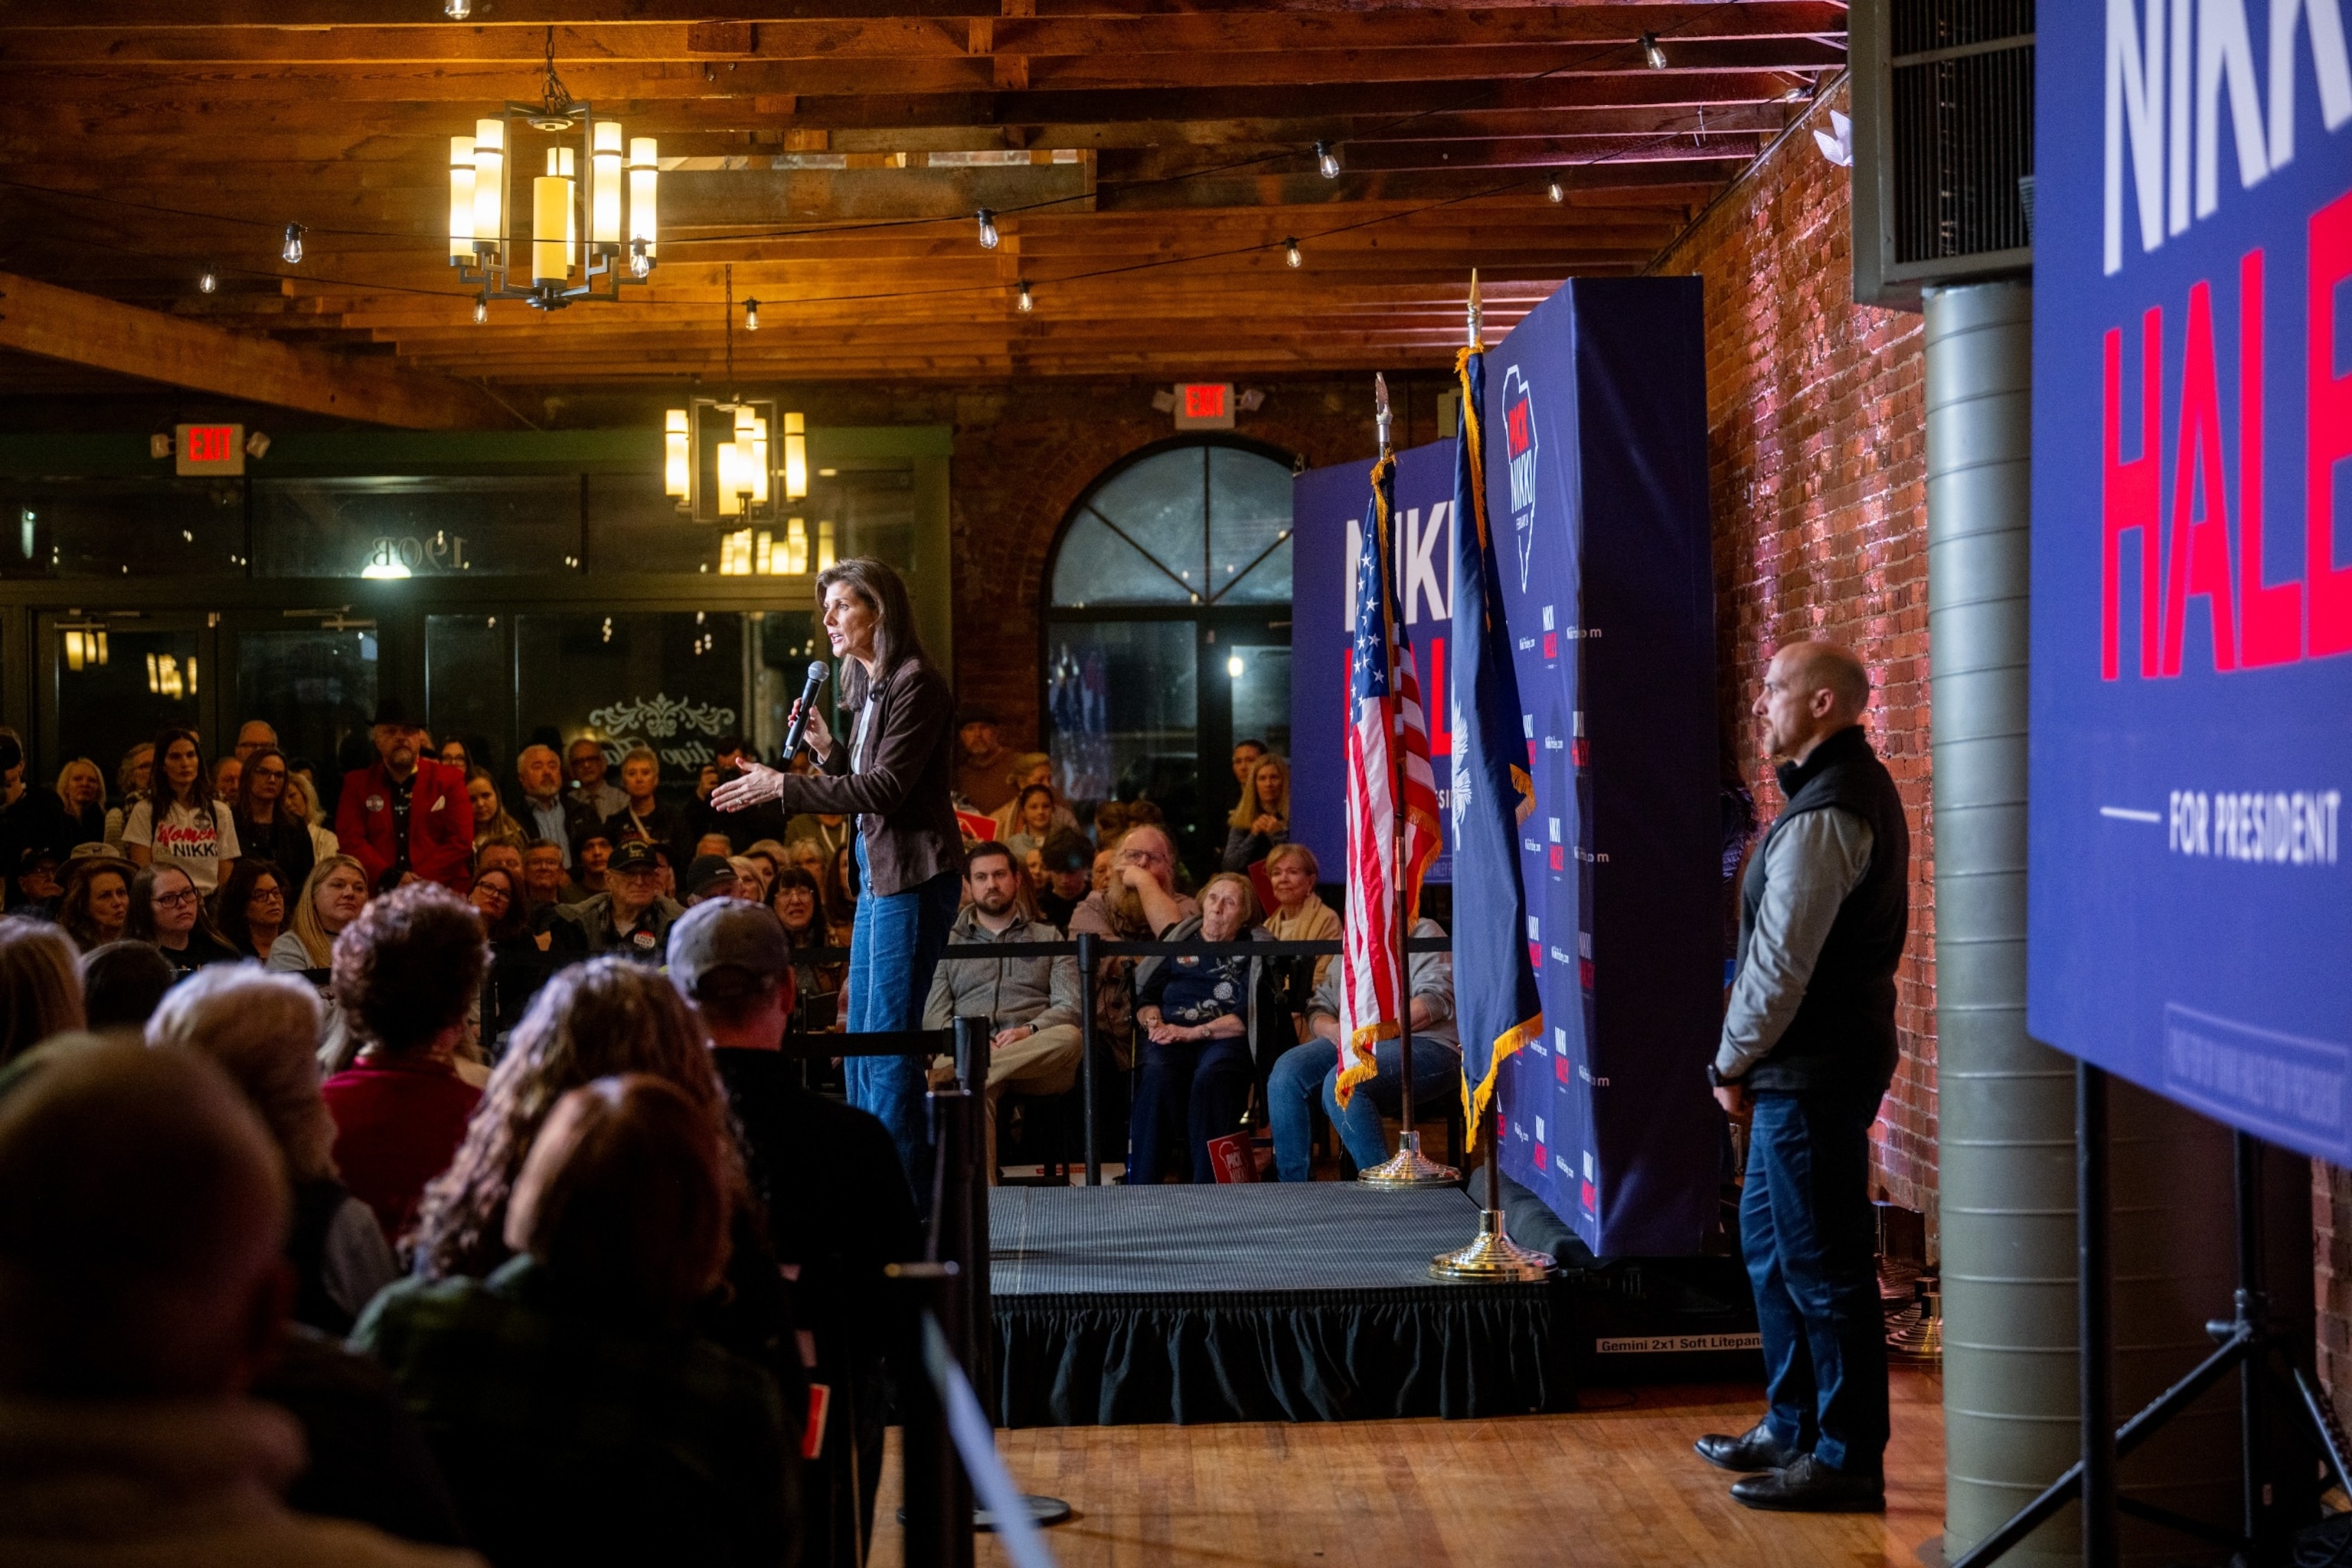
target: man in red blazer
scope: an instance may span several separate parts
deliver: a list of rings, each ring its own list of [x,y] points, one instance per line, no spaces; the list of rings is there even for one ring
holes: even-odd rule
[[[461,768],[421,756],[421,731],[396,700],[380,703],[372,732],[380,761],[344,776],[335,828],[342,851],[357,858],[367,870],[372,888],[379,889],[414,879],[438,882],[462,892],[469,885],[474,819]]]

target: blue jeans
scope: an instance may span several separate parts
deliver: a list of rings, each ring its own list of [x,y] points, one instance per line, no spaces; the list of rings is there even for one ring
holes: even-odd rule
[[[1874,1093],[1758,1094],[1740,1210],[1742,1248],[1753,1289],[1768,1377],[1769,1425],[1775,1440],[1846,1472],[1880,1475],[1890,1425],[1884,1318],[1878,1289],[1868,1185],[1868,1134],[1880,1097]]]
[[[1379,1164],[1390,1157],[1381,1116],[1401,1110],[1401,1048],[1393,1039],[1376,1047],[1377,1078],[1358,1087],[1344,1112],[1338,1107],[1339,1046],[1318,1038],[1288,1050],[1275,1063],[1268,1087],[1269,1114],[1279,1180],[1300,1183],[1311,1179],[1312,1105],[1318,1094],[1345,1148],[1360,1171]],[[1413,1054],[1413,1086],[1417,1114],[1449,1093],[1458,1093],[1460,1053],[1438,1041],[1416,1037]]]
[[[856,1034],[919,1028],[921,1011],[960,900],[960,878],[947,871],[917,888],[885,896],[874,894],[862,837],[855,848],[861,896],[856,909],[847,977],[849,1031]],[[848,1057],[843,1066],[848,1103],[877,1117],[890,1132],[921,1212],[928,1212],[930,1184],[927,1061],[920,1054],[904,1057]]]
[[[1128,1180],[1131,1185],[1156,1183],[1171,1162],[1194,1183],[1213,1183],[1216,1177],[1207,1149],[1208,1141],[1239,1131],[1255,1078],[1255,1066],[1246,1037],[1162,1045],[1142,1040],[1130,1124]]]

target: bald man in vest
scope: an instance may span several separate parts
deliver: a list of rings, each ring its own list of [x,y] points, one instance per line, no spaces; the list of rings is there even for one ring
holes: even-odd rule
[[[1773,655],[1754,712],[1787,804],[1751,855],[1742,883],[1738,968],[1710,1079],[1727,1114],[1752,1118],[1740,1216],[1743,1252],[1753,1286],[1768,1377],[1768,1415],[1746,1434],[1702,1436],[1696,1447],[1711,1464],[1746,1475],[1730,1491],[1749,1508],[1790,1511],[1878,1511],[1884,1509],[1883,1458],[1889,1424],[1884,1318],[1878,1293],[1869,1194],[1869,1131],[1896,1066],[1895,977],[1907,930],[1909,839],[1899,793],[1860,724],[1872,695],[1868,671],[1850,650],[1827,641],[1789,643]]]

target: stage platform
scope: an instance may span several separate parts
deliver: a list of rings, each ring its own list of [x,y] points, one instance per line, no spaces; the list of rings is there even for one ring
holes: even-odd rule
[[[1573,1408],[1575,1357],[1566,1281],[1504,1286],[1446,1284],[1428,1278],[1430,1258],[1475,1237],[1478,1208],[1460,1188],[1381,1192],[1350,1183],[1146,1187],[999,1187],[991,1194],[991,1267],[1001,1420],[1007,1426],[1492,1416]]]

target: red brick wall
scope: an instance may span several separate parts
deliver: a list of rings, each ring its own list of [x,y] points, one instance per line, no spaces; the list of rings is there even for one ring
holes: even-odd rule
[[[1029,382],[1012,388],[968,391],[954,397],[955,450],[951,479],[957,679],[961,698],[986,703],[1003,716],[1007,743],[1027,745],[1038,738],[1038,659],[1047,561],[1062,521],[1092,482],[1121,457],[1174,435],[1171,417],[1150,405],[1159,384],[1120,381],[1105,383]],[[1270,445],[1313,466],[1362,458],[1376,447],[1370,372],[1359,376],[1252,382],[1266,394],[1261,409],[1239,416],[1236,435]],[[1391,377],[1392,392],[1412,416],[1397,432],[1400,446],[1435,438],[1435,400],[1445,376]]]
[[[1917,315],[1854,306],[1850,297],[1850,174],[1822,157],[1806,129],[1800,129],[1664,254],[1651,269],[1661,274],[1696,273],[1705,280],[1721,707],[1733,729],[1726,740],[1766,819],[1779,807],[1779,791],[1745,719],[1772,649],[1784,641],[1822,636],[1850,644],[1869,667],[1878,693],[1868,729],[1902,789],[1911,825],[1914,871],[1910,935],[1899,980],[1902,1063],[1874,1137],[1882,1195],[1927,1214],[1933,1237],[1937,1185],[1933,924],[1922,319]],[[1843,88],[1813,107],[1806,127],[1845,107]]]

